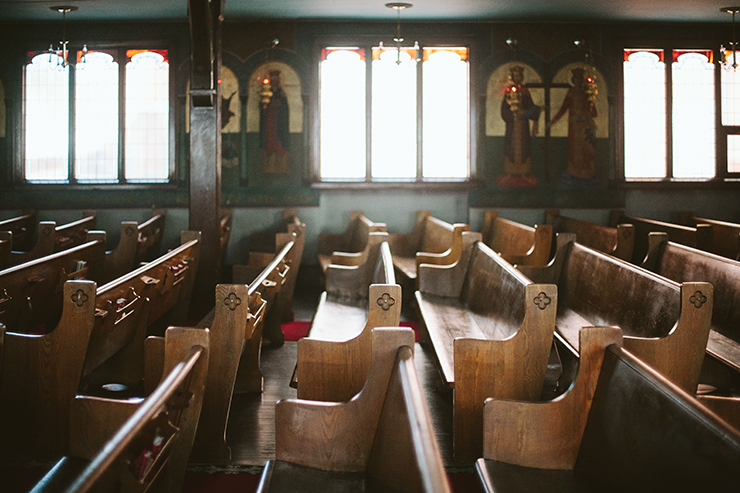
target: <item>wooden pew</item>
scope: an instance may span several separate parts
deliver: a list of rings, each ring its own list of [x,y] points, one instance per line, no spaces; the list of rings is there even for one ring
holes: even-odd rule
[[[360,390],[366,381],[372,360],[371,333],[374,328],[382,326],[398,326],[400,322],[402,289],[395,281],[392,258],[387,239],[387,233],[371,233],[371,249],[365,264],[358,267],[350,267],[330,265],[327,271],[327,289],[321,296],[308,336],[298,341],[297,362],[295,376],[299,398],[335,402],[348,400]],[[353,283],[358,287],[350,292],[344,288],[349,275],[354,276]]]
[[[229,209],[223,209],[220,214],[219,224],[220,236],[220,249],[222,262],[224,262],[226,257],[233,219],[233,210]]]
[[[21,251],[27,251],[31,249],[33,245],[33,240],[36,233],[37,220],[35,210],[24,210],[22,214],[18,216],[0,221],[0,232],[5,231],[12,233],[15,249]]]
[[[578,353],[578,335],[582,327],[597,324],[619,326],[624,333],[624,346],[685,391],[693,394],[696,390],[709,334],[713,300],[713,290],[711,284],[704,282],[687,282],[680,284],[636,266],[578,243],[573,234],[559,234],[557,238],[557,251],[551,264],[543,268],[520,266],[522,273],[536,282],[552,282],[558,285],[559,298],[556,330],[574,351]]]
[[[216,287],[215,309],[197,325],[201,328],[211,328],[211,355],[201,421],[196,437],[193,452],[193,460],[197,462],[222,463],[231,460],[231,452],[226,440],[226,432],[232,397],[234,391],[260,391],[262,386],[262,375],[259,368],[259,344],[261,340],[261,325],[264,318],[267,303],[262,296],[271,299],[280,285],[279,279],[284,278],[287,271],[285,260],[294,244],[290,241],[273,260],[249,285],[244,284],[220,285]]]
[[[320,233],[318,244],[318,258],[323,271],[325,273],[329,264],[356,265],[362,262],[367,252],[369,233],[386,231],[386,225],[382,223],[374,223],[364,216],[363,211],[351,211],[349,222],[345,231],[340,234]]]
[[[10,261],[12,249],[13,240],[11,232],[7,231],[0,231],[0,269],[5,268],[10,265]]]
[[[738,464],[740,460],[740,434],[688,395],[629,352],[620,347],[620,330],[590,327],[581,332],[581,366],[575,383],[565,394],[550,402],[523,402],[488,399],[485,404],[484,456],[475,463],[485,491],[501,493],[538,491],[551,492],[625,491],[636,492],[669,491],[736,491],[738,486]]]
[[[711,250],[712,240],[712,226],[707,224],[700,224],[695,227],[686,226],[653,220],[626,216],[622,210],[615,210],[610,212],[610,224],[613,228],[622,223],[631,224],[635,227],[635,242],[631,261],[639,266],[644,261],[648,247],[648,235],[652,232],[664,232],[668,234],[670,240],[682,244],[707,251]]]
[[[116,248],[108,252],[105,264],[105,275],[103,283],[117,278],[135,269],[143,262],[149,262],[160,256],[161,245],[164,231],[165,211],[155,211],[155,215],[140,225],[134,221],[122,221],[120,228],[120,239]]]
[[[281,400],[275,405],[276,459],[267,462],[258,488],[258,492],[307,491],[358,491],[451,492],[432,425],[413,363],[414,334],[410,329],[394,328],[374,329],[372,336],[372,365],[366,382],[360,393],[347,402],[333,403],[299,400]]]
[[[459,260],[462,248],[462,232],[471,230],[468,224],[451,224],[433,217],[429,211],[417,211],[417,218],[415,228],[409,234],[390,234],[389,242],[400,285],[409,287],[409,293],[414,291],[416,284],[418,266],[422,264],[449,265]]]
[[[284,343],[284,337],[280,325],[281,315],[279,311],[284,304],[283,295],[286,285],[295,275],[291,267],[291,261],[294,257],[294,249],[297,243],[296,235],[285,233],[278,235],[277,244],[278,250],[266,265],[234,266],[234,283],[251,284],[256,283],[258,293],[266,305],[263,315],[255,326],[251,336],[245,343],[236,380],[235,391],[244,392],[262,392],[264,380],[261,370],[260,357],[263,337],[268,337],[271,346],[278,347]]]
[[[102,277],[105,259],[105,234],[101,232],[88,234],[88,242],[76,247],[9,268],[0,271],[0,323],[4,323],[9,330],[16,333],[47,332],[56,326],[62,311],[62,295],[64,282],[71,279],[84,279],[93,280]],[[38,327],[44,323],[46,327]]]
[[[708,224],[712,226],[712,237],[711,246],[708,252],[736,260],[740,260],[740,224],[705,218],[696,218],[691,211],[682,211],[680,214],[680,223],[687,226],[695,227],[700,224]]]
[[[185,473],[202,405],[209,354],[208,331],[174,327],[167,330],[163,365],[165,370],[162,380],[143,402],[105,399],[78,395],[72,403],[72,433],[69,455],[61,459],[34,488],[31,493],[41,493],[103,491],[155,491],[182,491]]]
[[[431,344],[445,383],[454,389],[453,418],[453,440],[455,461],[460,464],[470,463],[480,456],[482,444],[483,400],[488,397],[530,400],[538,400],[541,395],[553,338],[558,300],[558,288],[553,284],[535,284],[480,241],[480,234],[465,232],[465,248],[459,262],[450,266],[421,265],[419,272],[419,289],[416,293],[423,333]]]
[[[549,262],[552,238],[552,228],[549,224],[537,225],[533,228],[529,226],[499,217],[498,211],[486,211],[482,232],[482,242],[498,253],[508,262],[519,265],[525,265],[544,266]]]
[[[95,229],[96,220],[96,216],[94,212],[85,212],[82,219],[65,224],[57,226],[55,221],[42,221],[38,223],[36,244],[29,250],[24,252],[14,251],[11,253],[10,265],[16,265],[79,245],[85,241],[88,232]],[[14,249],[18,247],[14,245]]]
[[[738,390],[732,388],[740,378],[740,315],[736,309],[740,300],[740,262],[724,257],[669,241],[666,233],[650,233],[649,252],[642,267],[678,282],[701,280],[711,283],[714,288],[714,298],[711,328],[707,343],[704,370],[701,381],[719,388],[725,393]],[[735,409],[740,409],[740,401],[730,399],[721,404],[718,396],[706,397],[713,409],[740,429],[740,417]],[[723,376],[728,370],[735,376],[728,381]],[[718,366],[729,369],[718,373],[712,370]]]
[[[559,210],[547,210],[545,214],[545,222],[552,226],[553,233],[574,233],[578,242],[599,251],[609,254],[626,261],[632,261],[635,238],[635,227],[630,224],[619,223],[614,227],[596,224],[560,215]]]
[[[0,384],[0,445],[3,453],[20,457],[47,458],[64,454],[69,440],[69,402],[79,392],[88,393],[104,384],[114,383],[135,386],[143,378],[143,346],[148,326],[168,312],[172,312],[170,319],[175,323],[184,322],[197,263],[199,240],[199,232],[182,232],[183,245],[157,260],[97,289],[94,282],[80,280],[68,281],[62,284],[61,317],[55,328],[43,336],[6,332]]]
[[[253,233],[250,239],[250,250],[247,267],[250,272],[246,273],[246,277],[254,278],[253,269],[263,269],[273,258],[286,242],[284,234],[295,234],[294,244],[288,262],[291,270],[284,282],[277,302],[280,306],[274,310],[281,315],[279,323],[286,323],[294,320],[294,315],[292,303],[298,273],[300,269],[305,243],[305,224],[301,222],[297,215],[297,209],[284,209],[282,219],[278,227]],[[278,342],[281,333],[275,332],[276,340],[270,342]],[[270,321],[266,320],[269,329],[265,333],[271,334]],[[234,265],[235,272],[244,267]]]
[[[184,231],[181,235],[181,246],[154,260],[96,289],[96,305],[95,326],[89,342],[80,388],[80,392],[91,392],[104,385],[113,383],[133,388],[143,377],[144,341],[148,333],[160,333],[159,326],[182,325],[186,322],[187,308],[190,302],[200,250],[200,232]]]

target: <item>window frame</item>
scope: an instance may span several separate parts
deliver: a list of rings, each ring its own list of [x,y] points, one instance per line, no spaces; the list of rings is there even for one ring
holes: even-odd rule
[[[412,180],[372,180],[371,155],[372,62],[372,49],[377,47],[381,41],[386,49],[395,48],[395,42],[387,35],[320,36],[315,38],[312,49],[311,77],[313,82],[310,107],[311,111],[309,136],[310,144],[309,153],[311,186],[315,188],[381,188],[385,189],[406,188],[468,189],[479,186],[477,168],[478,155],[477,146],[478,124],[477,119],[478,109],[477,86],[473,61],[476,52],[473,38],[457,36],[444,37],[416,35],[404,32],[405,42],[403,48],[409,48],[417,41],[421,50],[425,48],[464,47],[468,49],[468,118],[469,132],[468,149],[469,155],[468,178],[459,180],[424,179],[423,174],[422,106],[423,102],[422,86],[423,82],[421,75],[417,77],[417,113],[416,117],[417,153],[416,178]],[[366,71],[366,143],[365,176],[363,180],[322,180],[320,170],[320,66],[323,49],[328,47],[356,47],[365,50],[368,67]],[[422,63],[417,64],[417,75],[422,73]]]
[[[641,40],[622,40],[617,45],[619,51],[617,75],[618,103],[618,131],[616,151],[618,167],[616,176],[620,184],[625,188],[677,187],[696,188],[715,187],[740,181],[740,173],[729,173],[727,166],[727,134],[740,134],[740,126],[722,125],[722,98],[721,75],[720,52],[718,43],[710,40],[692,41],[671,40],[660,42]],[[665,61],[673,60],[673,50],[687,50],[708,51],[712,53],[714,66],[715,124],[715,176],[708,179],[673,178],[673,125],[672,102],[673,91],[672,63],[665,63],[666,79],[666,176],[658,179],[640,178],[629,179],[625,177],[625,143],[624,56],[625,50],[663,50]]]
[[[161,40],[85,41],[89,51],[117,52],[116,59],[119,65],[118,90],[119,97],[118,142],[118,177],[116,181],[104,182],[77,181],[74,172],[75,164],[75,68],[70,69],[69,82],[69,121],[68,172],[66,181],[46,182],[38,182],[30,181],[25,178],[25,133],[24,129],[25,117],[25,67],[30,61],[28,53],[42,53],[45,49],[39,49],[39,45],[27,46],[19,56],[20,66],[18,73],[18,91],[17,132],[14,145],[16,158],[13,163],[13,183],[20,188],[72,190],[79,189],[107,189],[114,190],[125,189],[174,188],[178,187],[177,174],[176,112],[177,108],[176,86],[178,68],[176,63],[174,41]],[[166,50],[168,54],[168,164],[168,175],[166,181],[149,182],[128,182],[125,177],[125,104],[126,50]],[[78,51],[82,50],[84,44],[75,42],[69,45],[69,60],[75,59]]]

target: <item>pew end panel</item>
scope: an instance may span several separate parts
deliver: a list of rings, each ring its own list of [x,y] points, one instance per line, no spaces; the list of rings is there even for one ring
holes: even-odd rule
[[[332,471],[364,471],[371,452],[375,432],[398,349],[403,346],[414,347],[413,330],[398,328],[376,328],[372,334],[372,363],[365,387],[349,401],[341,403],[330,403],[302,400],[280,400],[275,409],[276,442],[276,460]]]
[[[196,434],[193,446],[193,460],[201,462],[212,462],[229,461],[232,453],[226,442],[226,430],[238,366],[245,340],[251,336],[254,329],[251,324],[256,322],[250,315],[250,305],[249,286],[240,284],[218,284],[215,290],[215,301],[214,318],[210,328],[210,353],[206,383],[206,388],[202,408],[202,418]]]
[[[456,338],[453,342],[454,383],[453,424],[453,446],[456,464],[472,463],[481,454],[483,443],[483,403],[487,398],[533,401],[540,400],[554,334],[557,308],[557,285],[528,284],[524,288],[524,296],[502,298],[499,303],[524,303],[524,320],[518,330],[506,339],[490,339]],[[494,334],[483,334],[490,337]]]
[[[552,240],[552,227],[548,224],[536,225],[532,227],[499,217],[497,211],[486,211],[482,233],[482,241],[493,250],[501,254],[504,259],[513,264],[521,265],[544,266],[549,263]]]
[[[624,347],[636,356],[640,358],[683,390],[691,394],[696,392],[709,336],[714,296],[714,288],[710,283],[700,282],[686,282],[681,285],[681,307],[680,316],[673,329],[666,337],[658,338],[624,336]]]
[[[65,454],[69,441],[69,403],[76,395],[82,374],[87,348],[93,327],[95,304],[95,283],[91,281],[69,281],[64,284],[63,293],[64,304],[61,318],[57,327],[46,335],[31,335],[6,332],[4,337],[2,379],[0,383],[0,425],[2,456],[16,460],[23,457],[45,459]]]
[[[312,331],[312,335],[298,341],[297,367],[296,374],[298,386],[298,399],[339,402],[348,401],[361,390],[367,380],[372,360],[372,330],[378,327],[394,327],[399,325],[401,308],[401,287],[396,284],[374,284],[369,287],[369,302],[367,312],[367,321],[362,331],[356,336],[344,341],[322,340],[320,331]],[[341,325],[343,318],[335,317],[334,324]]]
[[[568,256],[573,244],[576,242],[576,235],[571,233],[557,233],[555,236],[555,253],[553,257],[547,265],[543,267],[539,267],[523,265],[517,265],[517,269],[528,278],[536,283],[557,284],[561,274],[565,260]]]
[[[389,233],[389,244],[394,255],[400,257],[406,257],[413,258],[421,245],[427,219],[431,216],[431,211],[425,210],[420,210],[416,212],[416,219],[414,227],[411,232],[405,234],[393,233]]]
[[[120,228],[120,239],[116,248],[107,253],[105,260],[105,268],[103,277],[101,281],[106,283],[123,275],[135,269],[138,265],[136,256],[139,243],[139,236],[138,223],[134,221],[122,221]]]
[[[459,297],[461,294],[468,267],[473,250],[476,243],[481,241],[481,234],[476,232],[465,232],[462,237],[463,243],[460,256],[457,261],[449,265],[427,264],[420,264],[418,274],[418,290],[430,294],[447,297]]]
[[[612,344],[622,345],[621,329],[614,327],[583,327],[580,336],[580,359],[577,378],[566,393],[549,402],[527,402],[487,398],[484,405],[483,458],[521,466],[544,469],[573,469],[576,461],[606,348]]]

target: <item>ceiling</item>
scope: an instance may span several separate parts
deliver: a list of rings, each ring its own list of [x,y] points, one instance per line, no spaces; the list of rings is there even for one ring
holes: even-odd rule
[[[718,10],[728,5],[726,0],[454,0],[410,0],[414,6],[402,12],[402,19],[407,20],[504,21],[523,20],[612,22],[619,21],[724,22],[731,23],[731,15]],[[54,21],[59,19],[61,14],[49,8],[60,4],[77,6],[80,10],[68,14],[67,21],[86,20],[182,20],[187,18],[187,0],[0,0],[0,21]],[[252,19],[294,19],[395,20],[396,12],[385,7],[386,0],[369,1],[365,0],[225,0],[225,18],[229,20]]]

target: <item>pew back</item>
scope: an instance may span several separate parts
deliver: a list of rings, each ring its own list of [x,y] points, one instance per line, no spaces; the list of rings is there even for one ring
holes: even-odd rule
[[[689,226],[695,227],[699,224],[708,224],[712,226],[712,238],[710,252],[730,259],[740,260],[740,224],[712,219],[695,217],[690,211],[682,211],[680,217],[681,224]]]
[[[634,249],[635,235],[635,227],[630,224],[618,224],[614,227],[606,226],[588,222],[560,215],[558,210],[547,210],[545,217],[546,223],[553,226],[553,233],[574,233],[578,242],[602,252],[607,253],[626,261],[631,261]]]
[[[33,210],[27,210],[18,216],[0,221],[0,231],[8,231],[12,233],[14,249],[21,251],[27,251],[31,249],[36,231],[36,223],[37,225],[36,212]]]

